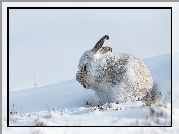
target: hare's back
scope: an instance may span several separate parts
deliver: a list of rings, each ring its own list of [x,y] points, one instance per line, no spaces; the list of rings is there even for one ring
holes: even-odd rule
[[[147,84],[148,88],[149,86],[151,87],[153,83],[153,81],[149,70],[145,64],[144,63],[144,62],[137,58],[131,55],[125,54],[108,54],[103,57],[102,60],[103,61],[102,66],[100,70],[103,72],[101,77],[103,78],[103,82],[104,81],[111,84],[112,85],[117,85],[122,82],[123,82],[130,85],[135,85],[141,83],[143,83],[139,85],[146,87],[145,85]]]
[[[127,68],[127,66],[129,62],[130,55],[124,54],[108,54],[104,55],[98,62],[99,66],[97,65],[96,71],[98,77],[98,79],[102,79],[100,80],[102,81],[106,84],[112,85],[116,85],[120,83],[123,79],[126,74]]]

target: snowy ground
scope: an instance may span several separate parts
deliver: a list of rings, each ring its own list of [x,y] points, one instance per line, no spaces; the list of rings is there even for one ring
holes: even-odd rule
[[[157,90],[161,92],[162,95],[160,101],[154,105],[150,107],[144,107],[140,101],[132,103],[117,104],[113,103],[109,104],[101,104],[100,99],[96,95],[94,91],[90,90],[86,90],[75,80],[64,81],[64,82],[54,84],[35,88],[27,89],[22,90],[10,91],[10,101],[9,110],[13,112],[17,112],[17,114],[10,115],[9,119],[9,125],[12,126],[168,126],[173,125],[173,127],[167,127],[143,128],[138,127],[136,128],[130,128],[130,129],[121,127],[105,128],[47,128],[43,127],[39,128],[33,128],[29,127],[23,128],[13,128],[15,127],[7,128],[6,126],[7,122],[6,117],[6,105],[5,101],[6,97],[6,94],[3,95],[3,112],[2,129],[3,133],[23,133],[37,134],[60,133],[74,133],[78,134],[85,133],[98,133],[98,134],[107,132],[114,133],[140,133],[144,134],[151,133],[179,133],[179,92],[177,92],[179,89],[179,79],[177,75],[179,71],[176,66],[179,66],[179,53],[173,54],[173,83],[172,90],[173,98],[172,96],[173,101],[171,102],[171,58],[169,54],[165,55],[157,56],[149,59],[145,59],[144,61],[151,71],[154,79]],[[92,107],[86,104],[88,101],[92,102]],[[171,121],[171,103],[173,109],[172,116],[172,122]],[[14,109],[12,108],[14,103]]]

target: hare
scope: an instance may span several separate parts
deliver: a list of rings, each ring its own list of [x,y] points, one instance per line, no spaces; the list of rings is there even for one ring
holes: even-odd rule
[[[76,75],[76,79],[79,83],[83,85],[83,87],[87,89],[91,89],[95,90],[98,95],[100,96],[103,101],[108,102],[122,102],[139,101],[143,101],[146,105],[150,105],[155,102],[155,96],[154,83],[151,75],[149,70],[143,61],[131,55],[127,54],[120,54],[108,53],[109,51],[112,52],[112,48],[107,46],[106,47],[102,47],[105,41],[109,39],[109,35],[105,35],[97,42],[93,49],[85,52],[81,57],[78,66],[79,70]]]

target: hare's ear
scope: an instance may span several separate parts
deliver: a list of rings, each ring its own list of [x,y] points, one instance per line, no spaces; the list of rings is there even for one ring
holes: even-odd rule
[[[106,39],[107,40],[110,38],[108,37],[110,36],[106,35],[102,37],[96,44],[92,50],[95,54],[103,45]]]

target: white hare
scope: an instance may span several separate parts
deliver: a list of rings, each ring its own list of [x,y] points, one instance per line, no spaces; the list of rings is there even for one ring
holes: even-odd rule
[[[105,35],[97,42],[93,49],[85,52],[82,56],[79,62],[78,68],[79,70],[76,75],[77,81],[82,84],[85,89],[91,89],[95,90],[98,95],[104,100],[102,101],[111,102],[123,102],[141,100],[147,105],[151,105],[155,100],[155,93],[153,80],[149,70],[143,61],[131,55],[127,54],[119,54],[107,53],[108,51],[112,52],[112,48],[108,47],[102,47],[105,41],[109,39],[109,36]]]

